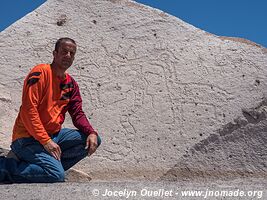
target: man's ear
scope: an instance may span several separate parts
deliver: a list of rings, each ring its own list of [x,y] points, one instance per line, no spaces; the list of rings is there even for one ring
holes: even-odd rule
[[[53,56],[55,57],[57,53],[57,51],[55,49],[53,52]]]

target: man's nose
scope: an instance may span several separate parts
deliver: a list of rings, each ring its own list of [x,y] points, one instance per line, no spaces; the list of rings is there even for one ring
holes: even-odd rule
[[[71,52],[67,52],[66,55],[67,57],[71,57]]]

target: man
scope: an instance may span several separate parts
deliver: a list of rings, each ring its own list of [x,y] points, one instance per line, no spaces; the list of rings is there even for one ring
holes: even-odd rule
[[[34,67],[24,81],[22,100],[22,104],[13,129],[11,149],[16,156],[0,157],[0,182],[22,183],[23,182],[60,182],[64,181],[64,171],[70,168],[88,155],[92,155],[100,144],[101,140],[97,133],[92,127],[86,117],[82,109],[82,101],[77,83],[66,71],[73,63],[76,51],[76,44],[74,40],[70,38],[61,38],[56,43],[53,53],[53,60],[52,64],[41,64]],[[67,129],[61,129],[67,110],[72,118],[74,126],[79,130]]]

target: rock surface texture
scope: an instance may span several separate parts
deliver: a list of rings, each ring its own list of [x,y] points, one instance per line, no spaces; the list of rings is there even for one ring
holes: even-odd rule
[[[49,0],[40,7],[0,33],[0,128],[0,143],[3,148],[9,148],[12,129],[21,101],[21,91],[24,78],[32,67],[39,63],[51,63],[55,40],[66,35],[76,40],[78,49],[75,62],[69,72],[79,83],[84,102],[83,107],[93,127],[97,129],[103,139],[102,145],[94,155],[78,164],[75,168],[87,173],[94,180],[172,180],[209,178],[224,179],[240,177],[267,177],[267,127],[265,99],[267,95],[267,49],[246,41],[212,35],[165,13],[128,0]],[[68,118],[64,126],[71,127],[71,122]]]

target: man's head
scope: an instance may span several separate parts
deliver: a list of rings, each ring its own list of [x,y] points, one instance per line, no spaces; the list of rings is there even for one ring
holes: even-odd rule
[[[74,60],[76,51],[76,44],[74,40],[70,38],[61,38],[56,42],[54,52],[53,50],[53,55],[54,57],[53,62],[55,65],[56,66],[62,69],[67,70],[72,64]]]

